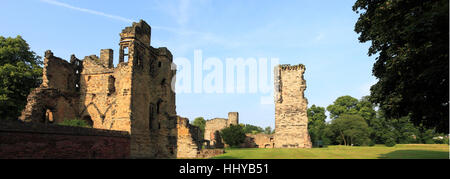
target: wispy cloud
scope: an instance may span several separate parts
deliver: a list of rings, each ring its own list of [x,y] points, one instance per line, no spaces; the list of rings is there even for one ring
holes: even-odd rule
[[[41,0],[41,2],[66,8],[82,12],[88,13],[105,17],[112,19],[121,21],[129,23],[136,21],[134,20],[119,16],[105,13],[89,9],[83,8],[78,7],[74,6],[68,4],[53,0]]]
[[[218,35],[212,33],[206,32],[201,32],[192,30],[188,30],[182,27],[189,22],[191,14],[192,2],[189,0],[179,0],[177,4],[172,4],[172,8],[168,8],[172,16],[176,17],[176,21],[181,26],[177,28],[171,27],[161,26],[155,25],[151,25],[152,29],[162,30],[168,32],[175,34],[179,36],[178,38],[185,41],[189,41],[191,43],[181,43],[180,50],[185,51],[191,50],[192,48],[202,46],[206,43],[219,44],[226,47],[236,47],[241,44],[234,41]],[[55,0],[40,0],[41,2],[60,7],[64,8],[94,15],[101,16],[111,19],[120,21],[128,23],[136,22],[136,20],[95,10],[75,6]],[[161,8],[167,10],[167,6],[161,6]],[[175,44],[168,44],[173,46]]]

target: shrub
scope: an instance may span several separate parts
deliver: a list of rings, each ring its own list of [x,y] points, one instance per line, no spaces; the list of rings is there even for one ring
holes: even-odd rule
[[[238,125],[230,125],[232,126],[222,129],[220,133],[222,138],[226,144],[227,144],[231,147],[237,147],[244,142],[246,137],[245,132],[242,126]]]
[[[369,140],[367,144],[369,146],[375,146],[375,142],[373,140]]]
[[[396,144],[395,140],[392,138],[390,138],[386,140],[385,145],[388,147],[394,147]]]

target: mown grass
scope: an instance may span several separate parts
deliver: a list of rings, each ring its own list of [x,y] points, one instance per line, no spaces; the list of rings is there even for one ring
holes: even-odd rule
[[[329,146],[325,148],[299,149],[258,149],[254,148],[240,149],[227,149],[225,154],[213,157],[213,159],[449,159],[449,145],[445,144],[399,144],[393,147],[387,147],[383,145],[378,145],[371,147],[365,146],[361,147],[353,146],[355,147],[345,146]]]

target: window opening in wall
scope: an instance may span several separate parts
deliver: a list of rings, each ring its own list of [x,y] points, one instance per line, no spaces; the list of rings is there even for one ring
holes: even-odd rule
[[[124,47],[123,52],[124,50],[123,54],[124,52],[124,62],[128,62],[129,58],[129,51],[128,47]]]
[[[108,79],[108,95],[110,95],[114,93],[115,93],[116,89],[115,88],[115,80],[114,76],[110,75]]]
[[[159,101],[158,99],[156,110],[157,114],[160,114],[160,110],[162,102],[161,98]]]
[[[53,113],[50,109],[46,109],[45,116],[45,123],[49,122],[47,123],[53,123],[54,121]]]
[[[155,116],[154,112],[155,114],[154,104],[150,104],[149,109],[149,129],[154,129],[155,125],[154,124],[156,119]]]

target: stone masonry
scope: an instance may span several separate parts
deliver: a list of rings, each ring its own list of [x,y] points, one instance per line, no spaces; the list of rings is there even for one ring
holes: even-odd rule
[[[229,112],[228,115],[228,119],[222,118],[216,118],[209,120],[207,120],[205,126],[204,139],[205,141],[209,141],[211,146],[214,148],[222,148],[225,146],[223,141],[220,135],[220,130],[221,130],[230,126],[231,125],[238,125],[239,123],[239,116],[238,112]]]
[[[196,131],[186,126],[185,121],[178,118],[176,113],[175,98],[175,93],[171,88],[176,72],[172,67],[172,53],[166,48],[154,48],[150,46],[151,28],[144,20],[122,30],[120,37],[119,64],[114,68],[113,61],[113,49],[104,49],[100,51],[100,57],[94,55],[88,56],[81,60],[72,55],[69,62],[54,56],[50,50],[45,53],[43,76],[43,82],[40,87],[31,92],[27,99],[28,103],[20,118],[23,122],[53,123],[59,123],[65,120],[79,119],[84,120],[94,128],[130,132],[130,158],[173,158],[177,157],[178,150],[193,150],[180,153],[198,153],[192,138],[196,139],[198,134],[187,134],[187,132]],[[188,129],[181,136],[188,141],[190,147],[177,148],[177,144],[186,143],[178,140],[178,132],[184,128]],[[178,125],[185,126],[181,129]]]
[[[306,88],[306,82],[303,77],[305,70],[305,66],[301,64],[296,66],[286,65],[280,65],[275,68],[275,132],[274,136],[275,148],[311,148],[312,146],[308,132],[307,104],[307,100],[304,96],[304,92]]]
[[[274,138],[273,134],[269,134],[260,133],[256,134],[246,134],[246,138],[244,143],[240,146],[243,148],[273,148],[275,144],[274,142]]]
[[[200,128],[189,124],[189,120],[186,118],[178,117],[177,120],[177,132],[178,136],[177,145],[178,150],[177,154],[177,158],[197,158],[198,154],[201,149],[202,143],[199,138],[201,133]]]

